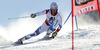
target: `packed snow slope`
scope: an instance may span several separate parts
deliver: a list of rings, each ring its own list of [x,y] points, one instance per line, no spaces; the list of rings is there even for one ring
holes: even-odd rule
[[[11,43],[9,44],[5,44],[3,41],[1,46],[0,44],[0,50],[71,50],[71,45],[72,45],[71,41],[72,43],[71,37],[72,39],[71,32],[66,32],[65,34],[58,36],[54,39],[50,40],[40,40],[33,38],[24,42],[24,44],[23,45],[10,44],[13,43],[14,42],[8,42],[6,43]],[[80,30],[75,30],[74,33],[74,38],[75,50],[100,50],[100,39],[99,41],[100,35],[100,26],[98,25],[94,25],[96,26],[91,26],[83,28],[78,29]]]

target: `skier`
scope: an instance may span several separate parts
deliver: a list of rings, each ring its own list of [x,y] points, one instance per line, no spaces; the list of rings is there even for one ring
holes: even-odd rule
[[[47,33],[44,37],[44,38],[48,38],[52,39],[56,37],[57,33],[61,30],[62,26],[62,18],[58,12],[58,6],[55,2],[51,3],[50,8],[51,9],[43,10],[45,11],[35,13],[30,15],[33,19],[34,18],[37,16],[41,15],[46,14],[46,19],[44,23],[33,33],[27,35],[19,39],[16,43],[21,44],[23,44],[23,41],[26,40],[30,39],[32,37],[37,36],[41,33],[45,31],[47,31]],[[52,32],[52,36],[50,38],[49,36]]]

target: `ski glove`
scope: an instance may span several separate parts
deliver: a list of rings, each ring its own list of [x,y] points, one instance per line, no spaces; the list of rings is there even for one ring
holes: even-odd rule
[[[31,14],[31,18],[35,18],[36,16],[36,14]]]
[[[52,34],[51,38],[55,38],[58,32],[56,31]]]

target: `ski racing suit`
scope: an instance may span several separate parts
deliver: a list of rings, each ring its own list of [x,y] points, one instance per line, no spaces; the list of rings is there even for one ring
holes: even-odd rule
[[[41,33],[45,31],[47,31],[47,35],[48,35],[54,31],[59,32],[61,30],[62,26],[62,18],[58,12],[54,15],[51,15],[51,12],[49,8],[48,10],[46,10],[39,12],[35,13],[36,15],[37,16],[46,14],[46,19],[44,23],[33,33],[29,34],[25,36],[25,40],[29,39],[33,36],[37,36]],[[52,31],[51,32],[51,30],[52,30]]]

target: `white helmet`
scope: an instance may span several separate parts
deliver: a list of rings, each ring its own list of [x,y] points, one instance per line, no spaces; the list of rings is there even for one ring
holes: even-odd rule
[[[51,2],[50,9],[58,10],[58,6],[54,1],[52,4]]]

